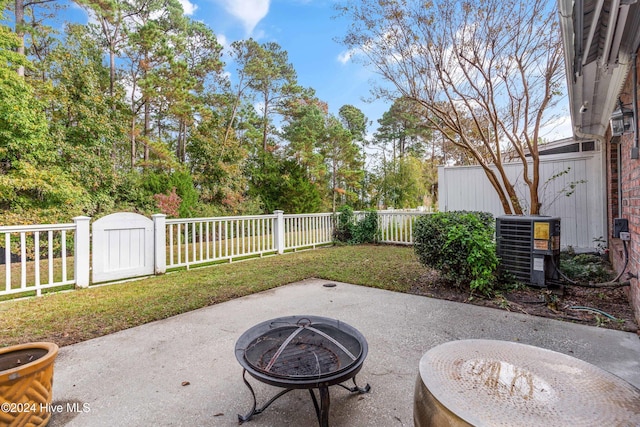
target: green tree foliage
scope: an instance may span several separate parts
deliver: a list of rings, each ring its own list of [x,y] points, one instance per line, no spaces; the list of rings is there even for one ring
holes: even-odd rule
[[[326,178],[326,166],[322,155],[319,150],[326,134],[326,119],[327,115],[322,106],[317,103],[303,103],[297,103],[289,109],[286,122],[280,135],[289,142],[286,151],[289,156],[295,159],[305,172],[309,180],[317,183],[321,186],[324,185]]]
[[[363,172],[361,167],[360,152],[359,148],[353,139],[350,131],[346,129],[338,119],[332,116],[328,116],[326,126],[326,137],[320,150],[326,162],[330,177],[330,190],[332,198],[332,211],[335,212],[338,204],[351,204],[358,199],[358,190],[362,182]]]
[[[3,18],[0,31],[0,224],[69,221],[74,215],[102,216],[117,210],[135,211],[148,215],[160,210],[174,216],[203,216],[265,212],[281,209],[293,213],[323,211],[346,204],[364,208],[371,198],[364,187],[373,177],[364,175],[367,119],[355,105],[343,105],[338,117],[329,114],[328,104],[317,98],[313,89],[298,86],[296,71],[279,44],[242,40],[232,43],[231,56],[237,74],[227,78],[222,60],[222,49],[213,30],[185,15],[179,0],[81,0],[77,3],[93,17],[87,25],[64,23],[64,27],[49,27],[60,4],[54,0],[0,2],[1,10],[13,10],[14,32]]]
[[[247,185],[247,179],[244,173],[247,151],[239,142],[234,139],[225,140],[223,136],[226,128],[220,124],[221,117],[209,111],[191,133],[187,149],[187,153],[190,159],[190,168],[195,182],[200,191],[200,199],[203,204],[219,206],[224,210],[236,213],[244,211],[245,196],[244,192]]]
[[[298,99],[289,106],[286,117],[287,121],[280,135],[289,142],[285,152],[303,167],[309,180],[316,184],[320,190],[331,197],[331,207],[334,211],[341,204],[354,204],[360,200],[360,190],[364,176],[362,159],[363,155],[357,142],[364,138],[366,119],[362,113],[354,107],[340,109],[352,120],[341,120],[327,113],[326,105],[313,97],[311,93],[307,93],[308,98]],[[345,124],[353,126],[353,133]]]
[[[168,111],[173,119],[174,127],[177,131],[176,156],[182,163],[186,163],[187,145],[190,132],[197,127],[196,118],[207,108],[204,97],[206,87],[205,83],[214,78],[221,72],[223,64],[220,59],[222,48],[211,30],[199,22],[189,21],[186,25],[184,38],[171,44],[179,45],[178,51],[182,53],[172,60],[169,75],[164,76],[169,85],[165,101],[169,104]]]
[[[426,110],[416,103],[406,98],[398,98],[393,103],[389,110],[383,114],[382,118],[378,120],[379,126],[376,135],[376,145],[382,145],[393,153],[393,158],[402,158],[409,154],[419,158],[423,156],[427,145],[431,137],[431,131],[424,117]]]
[[[379,126],[374,136],[373,144],[379,148],[378,162],[375,168],[377,173],[374,179],[376,192],[372,195],[377,205],[398,208],[413,208],[423,205],[425,198],[429,198],[433,184],[437,183],[437,165],[442,161],[436,157],[435,148],[435,143],[432,139],[432,134],[423,117],[426,111],[416,103],[404,98],[396,100],[382,118],[378,120]],[[428,150],[429,145],[433,150]]]
[[[354,141],[360,144],[361,148],[360,158],[361,160],[362,178],[359,187],[359,198],[352,204],[357,208],[363,208],[367,206],[367,203],[370,199],[367,184],[370,180],[369,172],[367,170],[367,154],[366,150],[369,145],[369,142],[366,137],[367,129],[369,122],[367,118],[361,110],[352,105],[343,105],[339,111],[339,116],[345,128],[349,130]]]
[[[366,143],[365,139],[368,122],[367,118],[361,110],[352,105],[343,105],[339,111],[339,116],[341,119],[345,128],[349,130],[354,140],[359,142]]]
[[[19,39],[4,26],[0,26],[0,207],[2,211],[0,223],[22,223],[34,218],[56,220],[61,217],[61,212],[66,211],[71,213],[78,212],[83,198],[83,190],[72,183],[66,173],[57,163],[55,145],[47,136],[48,126],[42,103],[36,98],[33,89],[17,71],[18,67],[30,67],[29,63],[23,55],[11,51],[19,45]]]
[[[6,26],[0,26],[0,100],[0,156],[3,160],[0,171],[5,173],[16,167],[16,162],[26,158],[30,160],[42,160],[44,152],[48,150],[46,137],[46,119],[44,115],[42,106],[34,96],[33,89],[27,83],[23,77],[18,76],[16,68],[27,66],[29,63],[24,56],[12,51],[18,46],[18,39]]]
[[[344,205],[339,210],[335,219],[336,226],[334,230],[334,240],[345,243],[352,244],[373,243],[377,241],[378,235],[378,215],[376,211],[367,211],[358,219],[350,206]]]
[[[288,213],[306,213],[319,212],[323,204],[317,186],[310,182],[303,167],[291,159],[283,159],[273,153],[265,152],[260,154],[251,166],[249,195],[259,199],[265,213],[270,213],[277,209],[283,210]]]
[[[374,198],[378,205],[394,208],[413,208],[423,205],[423,200],[428,191],[426,184],[427,182],[424,169],[425,163],[413,156],[410,155],[396,160],[384,161],[379,165],[376,183],[377,192],[375,193]]]
[[[85,213],[91,215],[99,211],[113,207],[112,197],[119,179],[112,163],[112,150],[114,145],[123,144],[126,139],[124,124],[129,116],[124,104],[116,102],[110,95],[111,88],[108,68],[103,65],[102,52],[95,44],[86,27],[78,25],[69,25],[66,30],[66,43],[57,45],[48,57],[46,73],[54,84],[43,85],[41,97],[47,100],[47,114],[50,118],[50,138],[58,148],[58,155],[72,180],[84,188],[90,199],[85,207]]]
[[[297,83],[297,76],[294,68],[288,61],[288,54],[277,43],[271,42],[260,44],[252,39],[236,42],[232,45],[235,57],[242,68],[240,82],[238,86],[238,94],[244,94],[248,89],[260,105],[262,137],[262,147],[265,152],[269,146],[274,144],[270,140],[272,131],[271,118],[274,114],[279,112],[290,99],[300,93],[302,89]]]
[[[116,82],[118,75],[117,60],[128,39],[127,34],[129,25],[133,24],[132,20],[136,18],[139,13],[144,20],[144,13],[154,6],[147,3],[143,3],[137,0],[124,2],[113,0],[79,0],[78,4],[85,8],[90,15],[94,17],[95,23],[89,24],[89,28],[92,30],[102,46],[106,47],[109,60],[110,89],[109,94],[112,98],[116,97]]]

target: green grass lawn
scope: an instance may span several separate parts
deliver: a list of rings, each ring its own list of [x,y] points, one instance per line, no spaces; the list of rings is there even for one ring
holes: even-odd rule
[[[35,341],[50,341],[62,346],[71,344],[257,292],[313,277],[403,292],[407,292],[425,270],[418,262],[411,247],[401,247],[385,245],[362,245],[332,247],[184,271],[180,271],[147,279],[47,295],[40,297],[0,303],[0,347]]]

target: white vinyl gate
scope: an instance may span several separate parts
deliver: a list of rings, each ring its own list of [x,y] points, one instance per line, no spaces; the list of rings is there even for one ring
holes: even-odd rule
[[[561,217],[561,245],[563,249],[570,247],[582,251],[595,250],[601,242],[606,244],[607,237],[606,226],[606,193],[602,152],[597,151],[542,156],[540,168],[540,195],[543,204],[541,214]],[[467,166],[445,167],[440,166],[438,172],[439,211],[465,210],[491,212],[495,217],[504,214],[497,194],[480,166]],[[514,184],[519,198],[528,203],[528,191],[522,178],[522,165],[519,163],[505,164],[506,173]],[[573,193],[567,197],[568,192],[573,185]]]
[[[150,219],[136,213],[116,213],[104,217],[95,221],[92,226],[93,270],[92,281],[96,283],[154,274],[154,222]]]

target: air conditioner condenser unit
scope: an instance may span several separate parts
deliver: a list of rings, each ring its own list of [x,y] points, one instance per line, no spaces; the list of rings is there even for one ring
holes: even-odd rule
[[[497,255],[501,260],[501,264],[504,269],[515,276],[517,280],[526,284],[539,287],[546,287],[548,281],[560,279],[558,271],[560,251],[560,217],[504,215],[496,218]]]

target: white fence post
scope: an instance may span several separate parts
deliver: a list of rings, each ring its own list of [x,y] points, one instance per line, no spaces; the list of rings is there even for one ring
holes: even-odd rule
[[[72,218],[76,226],[74,241],[74,274],[77,287],[85,288],[89,286],[90,270],[90,217],[82,216]]]
[[[155,274],[164,274],[166,271],[166,214],[154,214],[152,217],[154,224],[154,268]]]
[[[280,210],[275,210],[274,213],[276,216],[274,231],[274,241],[276,250],[278,254],[284,254],[284,243],[285,242],[284,235],[284,211]]]

